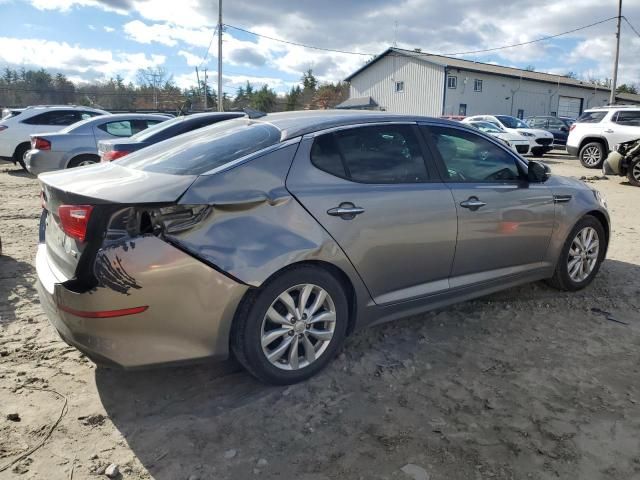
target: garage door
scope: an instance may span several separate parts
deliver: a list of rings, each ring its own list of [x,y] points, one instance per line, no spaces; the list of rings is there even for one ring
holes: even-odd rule
[[[573,97],[559,96],[559,105],[557,114],[561,117],[568,117],[576,119],[580,116],[582,108],[582,99]]]

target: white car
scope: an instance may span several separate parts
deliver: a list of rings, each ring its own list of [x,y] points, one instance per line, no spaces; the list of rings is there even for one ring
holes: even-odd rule
[[[493,123],[482,121],[471,121],[466,123],[481,131],[499,139],[506,143],[517,153],[524,154],[528,153],[530,148],[530,142],[526,137],[518,133],[512,133],[507,131]]]
[[[593,108],[586,110],[571,127],[567,141],[567,153],[578,157],[585,168],[600,168],[610,151],[614,150],[616,145],[640,138],[640,106],[629,106],[619,105]]]
[[[502,128],[508,132],[520,134],[529,140],[530,147],[528,152],[535,157],[542,157],[544,154],[553,149],[552,145],[554,141],[553,134],[545,130],[530,128],[528,125],[518,118],[506,115],[478,115],[465,118],[462,122],[467,123],[478,121],[484,121],[492,123]]]
[[[109,112],[89,107],[75,106],[32,106],[21,110],[15,109],[0,120],[0,160],[11,161],[19,164],[25,169],[24,157],[31,148],[31,133],[46,133],[58,131],[76,122],[96,116],[109,114]]]

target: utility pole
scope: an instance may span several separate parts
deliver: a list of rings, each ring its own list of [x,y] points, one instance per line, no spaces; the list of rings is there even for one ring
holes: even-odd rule
[[[222,80],[222,31],[223,27],[222,22],[222,0],[219,0],[218,30],[218,95],[218,111],[223,113],[224,109],[223,104]]]
[[[622,0],[619,0],[617,21],[616,44],[616,48],[614,65],[613,74],[609,104],[614,106],[616,98],[615,99],[616,93],[617,84],[618,68],[619,59],[620,43],[621,23],[622,13]]]
[[[208,107],[208,102],[207,77],[207,70],[205,67],[204,72],[204,110],[206,111]]]

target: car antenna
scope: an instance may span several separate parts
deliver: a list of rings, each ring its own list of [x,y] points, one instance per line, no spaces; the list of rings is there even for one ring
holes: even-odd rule
[[[255,119],[260,118],[267,115],[265,112],[260,111],[250,108],[246,107],[242,109],[245,114],[251,119]]]

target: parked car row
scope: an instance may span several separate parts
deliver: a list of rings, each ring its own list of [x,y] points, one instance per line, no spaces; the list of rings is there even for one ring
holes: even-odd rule
[[[243,116],[243,112],[216,113],[204,113],[174,118],[167,114],[130,113],[112,114],[102,110],[76,106],[34,106],[21,109],[4,109],[0,123],[0,159],[13,161],[35,175],[46,172],[87,165],[104,161],[112,161],[127,154],[158,142],[220,121]]]

